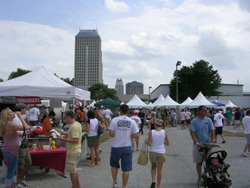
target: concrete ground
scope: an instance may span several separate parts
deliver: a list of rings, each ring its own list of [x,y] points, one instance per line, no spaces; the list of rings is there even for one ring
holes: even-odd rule
[[[192,161],[192,141],[188,129],[181,130],[179,126],[174,128],[166,128],[169,137],[170,145],[166,147],[167,161],[163,167],[163,173],[161,186],[164,188],[195,188],[196,186],[197,177],[195,169],[195,165]],[[246,188],[250,187],[250,157],[241,157],[240,155],[246,142],[244,137],[237,137],[227,136],[225,144],[220,144],[222,140],[218,137],[218,144],[229,153],[225,161],[232,166],[228,170],[231,176],[231,179],[233,183],[232,188]],[[102,152],[100,165],[93,168],[84,166],[90,162],[86,160],[81,160],[77,168],[79,173],[80,182],[82,188],[110,188],[112,184],[112,180],[109,163],[110,151],[112,141],[112,137],[105,142],[101,144]],[[40,188],[70,188],[71,184],[69,174],[66,174],[67,179],[57,175],[54,170],[50,170],[50,172],[46,173],[38,167],[31,167],[28,171],[27,182],[31,187]],[[145,166],[141,166],[137,164],[139,153],[137,150],[133,155],[133,170],[130,174],[129,181],[127,187],[130,188],[149,188],[151,184],[151,171],[150,173],[151,166],[150,162]],[[140,148],[149,131],[145,126],[144,129],[144,135],[140,135]],[[243,132],[243,130],[235,130],[230,126],[225,126],[224,129],[231,132]],[[118,186],[121,187],[122,179],[122,173],[119,169],[118,178]],[[0,167],[0,174],[3,178],[3,167]],[[1,177],[1,187],[3,187],[3,181]]]

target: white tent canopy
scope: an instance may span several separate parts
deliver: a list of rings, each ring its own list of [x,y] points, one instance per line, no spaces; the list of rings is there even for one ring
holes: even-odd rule
[[[193,101],[189,96],[185,101],[180,104],[181,107],[188,107],[189,103],[191,103]]]
[[[152,106],[155,107],[161,104],[164,100],[164,98],[162,94],[161,94],[153,104]]]
[[[73,99],[86,100],[90,100],[90,92],[77,88],[65,82],[56,76],[52,72],[47,71],[43,66],[31,72],[19,77],[0,83],[0,96],[36,96],[49,99],[53,98],[58,99]]]
[[[203,105],[207,107],[216,107],[216,105],[208,101],[200,91],[199,93],[194,100],[190,103],[187,105],[191,108],[197,108],[202,105]]]
[[[238,107],[236,105],[231,102],[231,100],[229,100],[225,105],[225,107],[229,107],[231,108]]]
[[[157,107],[162,107],[169,108],[167,107],[174,108],[175,108],[179,106],[180,104],[176,102],[168,95],[167,96],[161,104],[157,105]]]
[[[147,108],[147,105],[136,95],[135,94],[132,98],[127,104],[129,107],[130,108],[137,108],[142,107]]]

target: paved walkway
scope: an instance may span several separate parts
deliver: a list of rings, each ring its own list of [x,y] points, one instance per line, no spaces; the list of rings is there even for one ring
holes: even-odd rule
[[[193,188],[197,187],[195,183],[197,179],[196,175],[195,166],[192,162],[192,141],[187,129],[183,130],[182,131],[179,126],[175,128],[166,128],[169,136],[170,146],[166,147],[167,155],[167,161],[164,165],[163,169],[162,186],[164,188]],[[250,187],[250,158],[244,158],[240,156],[241,153],[245,144],[245,137],[226,137],[227,142],[219,145],[228,152],[228,156],[226,160],[231,166],[229,170],[233,184],[232,188],[246,188]],[[79,161],[78,169],[82,188],[109,188],[112,184],[112,180],[109,163],[110,149],[112,143],[112,139],[108,139],[106,142],[101,144],[102,151],[101,156],[101,162],[99,166],[93,168],[84,166],[90,162],[86,160]],[[28,169],[29,175],[26,180],[30,185],[30,187],[41,188],[47,187],[48,188],[70,188],[71,184],[70,179],[68,174],[66,174],[67,178],[56,175],[55,171],[51,170],[49,173],[45,173],[37,167],[33,167]],[[137,164],[137,159],[140,152],[135,152],[133,156],[133,170],[130,174],[129,182],[127,188],[149,188],[151,183],[150,164],[149,162],[146,166],[141,166]],[[145,134],[140,136],[140,146],[147,136],[149,130],[144,127]],[[118,176],[118,184],[121,188],[122,175],[120,170]],[[233,130],[232,127],[225,127],[225,130],[242,132],[242,130]],[[219,136],[218,142],[222,141]]]

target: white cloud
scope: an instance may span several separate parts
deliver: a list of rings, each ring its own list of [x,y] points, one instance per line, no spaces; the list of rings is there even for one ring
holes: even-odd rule
[[[106,8],[110,10],[110,11],[114,13],[121,12],[127,12],[129,10],[129,6],[124,2],[112,0],[105,0],[105,4]]]
[[[6,80],[10,73],[20,67],[24,69],[33,70],[40,66],[44,66],[51,71],[62,77],[73,77],[74,69],[74,35],[64,30],[43,25],[39,24],[33,24],[24,22],[4,21],[0,21],[0,47],[1,51],[0,56],[0,60],[1,64],[5,64],[7,66],[1,67],[0,76],[1,77]]]

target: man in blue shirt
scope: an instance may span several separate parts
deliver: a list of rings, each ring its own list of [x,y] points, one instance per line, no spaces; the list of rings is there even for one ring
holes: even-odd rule
[[[198,111],[198,116],[192,120],[189,130],[190,132],[190,134],[194,142],[193,143],[193,162],[196,163],[196,168],[198,176],[199,177],[201,176],[202,158],[202,157],[198,150],[198,147],[203,147],[203,144],[207,144],[211,145],[212,144],[215,137],[215,133],[213,124],[210,118],[206,117],[207,113],[207,109],[206,106],[199,106]],[[200,186],[201,182],[200,179],[199,179],[198,183]]]

